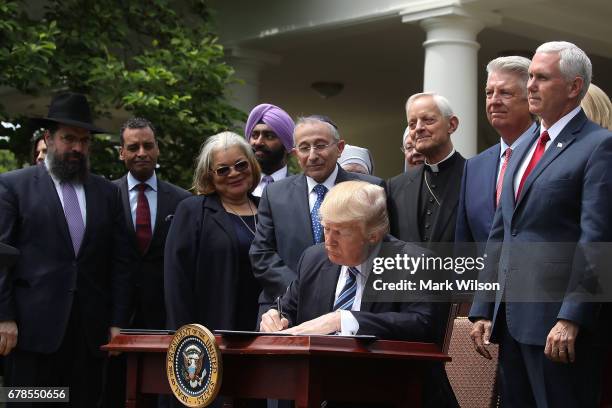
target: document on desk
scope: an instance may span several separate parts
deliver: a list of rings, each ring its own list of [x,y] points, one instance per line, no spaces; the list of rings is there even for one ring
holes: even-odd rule
[[[226,336],[246,336],[244,337],[253,336],[299,336],[322,337],[328,337],[351,338],[372,341],[377,340],[377,337],[373,335],[344,335],[344,336],[332,334],[322,335],[323,334],[309,335],[298,335],[286,333],[278,332],[269,332],[247,331],[221,330],[215,330],[214,332],[221,335]]]

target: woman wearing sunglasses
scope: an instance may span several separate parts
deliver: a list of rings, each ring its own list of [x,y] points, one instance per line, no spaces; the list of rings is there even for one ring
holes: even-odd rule
[[[193,187],[197,195],[184,200],[178,206],[169,231],[166,243],[164,268],[166,305],[168,318],[167,326],[171,329],[176,329],[185,324],[194,323],[202,324],[211,330],[221,329],[234,330],[255,330],[258,307],[258,298],[261,288],[252,273],[248,253],[249,248],[257,229],[257,199],[249,194],[259,182],[260,169],[252,149],[243,137],[231,132],[223,132],[207,139],[197,159]]]

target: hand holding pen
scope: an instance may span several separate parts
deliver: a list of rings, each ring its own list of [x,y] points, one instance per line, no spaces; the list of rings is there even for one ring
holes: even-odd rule
[[[262,315],[260,326],[260,332],[275,332],[283,330],[288,328],[288,320],[285,316],[282,311],[282,306],[281,297],[279,296],[276,300],[276,308],[272,308]]]

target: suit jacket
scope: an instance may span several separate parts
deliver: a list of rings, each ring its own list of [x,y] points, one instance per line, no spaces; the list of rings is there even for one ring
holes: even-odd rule
[[[87,213],[85,233],[78,255],[75,256],[64,212],[52,179],[44,166],[39,165],[0,175],[0,241],[13,245],[22,252],[16,265],[0,277],[0,320],[16,320],[19,329],[18,346],[22,350],[45,353],[55,352],[62,342],[74,302],[78,303],[83,334],[93,353],[100,353],[99,346],[107,342],[109,326],[125,327],[129,321],[130,301],[130,267],[131,259],[127,241],[124,216],[116,186],[98,176],[90,175],[84,184]]]
[[[408,169],[406,172],[392,178],[388,183],[388,204],[391,234],[397,238],[407,242],[421,242],[421,235],[419,229],[419,205],[421,198],[421,182],[424,171],[424,165],[420,165]],[[465,159],[457,153],[458,157],[450,171],[451,175],[444,193],[441,199],[441,207],[432,227],[430,242],[454,242],[457,211],[461,180]]]
[[[251,262],[255,276],[260,282],[263,289],[260,299],[260,304],[264,305],[271,304],[276,298],[284,293],[291,282],[296,276],[297,263],[303,251],[314,243],[309,207],[307,182],[304,174],[291,176],[267,186],[262,196],[258,210],[259,216],[259,223],[258,230],[250,250]],[[362,180],[385,187],[384,181],[376,177],[360,174],[347,172],[338,166],[338,172],[335,184],[350,180]]]
[[[282,307],[292,326],[311,320],[332,311],[334,302],[336,288],[341,266],[332,263],[328,258],[323,244],[318,244],[305,250],[297,265],[297,278],[293,281],[282,299]],[[437,322],[438,305],[425,302],[409,302],[401,299],[391,302],[370,302],[362,301],[360,311],[351,312],[360,325],[357,334],[366,335],[374,335],[382,339],[428,342],[437,341],[439,336],[439,326]],[[442,364],[435,363],[424,366],[423,407],[459,407]],[[403,242],[387,235],[377,256],[393,257],[397,254],[405,254],[412,257],[418,257],[424,254],[430,255],[430,252],[413,244]],[[370,286],[376,277],[370,274],[366,285]]]
[[[474,157],[465,162],[461,183],[458,205],[455,235],[455,242],[474,242],[483,243],[487,241],[496,209],[495,200],[498,168],[500,153],[500,144],[498,143]]]
[[[327,255],[324,244],[317,244],[306,249],[299,261],[297,267],[297,277],[291,284],[286,293],[282,298],[283,313],[287,315],[291,326],[298,325],[333,311],[334,298],[341,267],[331,262]],[[367,302],[363,301],[360,310],[351,312],[359,323],[358,334],[375,335],[382,339],[420,341],[432,341],[434,336],[432,324],[433,310],[431,303],[421,302]],[[384,245],[395,248],[389,253],[398,254],[405,254],[416,257],[423,253],[423,249],[415,245],[388,238]],[[367,285],[371,285],[370,279],[376,277],[370,273]]]
[[[566,126],[546,151],[525,182],[520,197],[515,201],[513,182],[520,165],[539,134],[517,148],[506,171],[500,205],[496,212],[487,247],[489,261],[482,272],[481,280],[501,283],[501,290],[497,292],[493,303],[482,293],[477,293],[470,315],[472,320],[481,317],[494,321],[492,339],[497,340],[496,319],[504,292],[515,297],[518,289],[535,288],[540,296],[553,283],[565,291],[560,302],[506,302],[506,323],[511,336],[521,343],[544,346],[548,334],[558,319],[566,319],[580,324],[582,333],[599,329],[600,304],[579,301],[572,289],[575,282],[586,282],[602,271],[596,268],[600,258],[590,253],[590,247],[581,244],[612,241],[612,177],[609,169],[612,162],[612,133],[589,121],[581,110]],[[562,248],[557,243],[567,243]]]
[[[202,324],[212,330],[219,329],[236,329],[237,309],[246,307],[236,295],[238,283],[241,273],[251,273],[240,269],[238,240],[233,223],[216,194],[206,196],[193,196],[182,201],[177,207],[169,231],[165,249],[164,270],[164,283],[166,307],[168,319],[167,328],[176,329],[185,324],[194,323]],[[257,309],[257,304],[252,304],[253,310]],[[258,199],[251,197],[256,203]]]
[[[145,253],[141,254],[138,247],[130,205],[127,177],[127,174],[119,179],[112,182],[119,187],[128,234],[134,256],[137,261],[133,269],[133,276],[135,287],[135,312],[131,322],[133,327],[151,329],[160,329],[165,327],[166,317],[164,302],[163,276],[164,252],[167,234],[177,205],[184,199],[191,196],[189,192],[172,184],[157,179],[157,208],[156,219],[154,223],[154,230],[151,242]]]

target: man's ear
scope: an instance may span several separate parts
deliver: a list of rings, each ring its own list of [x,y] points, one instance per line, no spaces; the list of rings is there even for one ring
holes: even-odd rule
[[[370,244],[375,244],[380,241],[382,240],[382,233],[378,232],[373,232],[368,235],[367,240]]]
[[[580,93],[581,92],[584,85],[584,80],[583,78],[578,76],[574,80],[569,83],[570,90],[569,91],[569,98],[577,98]]]
[[[452,116],[449,120],[449,135],[453,133],[457,130],[459,124],[459,120],[456,116]]]
[[[46,145],[47,144],[48,146],[48,140],[52,137],[50,132],[48,131],[50,130],[45,130],[43,134],[43,137]]]
[[[340,155],[344,149],[345,145],[345,141],[342,139],[340,139],[337,143],[337,145]]]
[[[119,151],[119,159],[122,161],[126,160],[125,159],[123,154],[124,150],[124,147],[122,146],[120,146]]]

